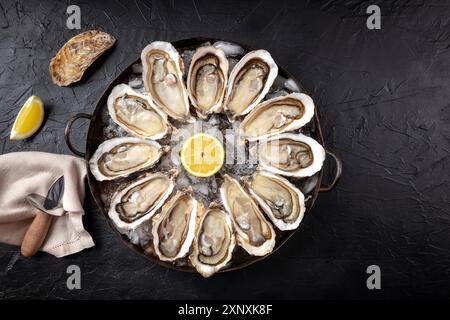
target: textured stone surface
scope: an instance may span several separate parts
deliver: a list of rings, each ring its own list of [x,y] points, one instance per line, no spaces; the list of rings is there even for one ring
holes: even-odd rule
[[[105,87],[127,66],[137,58],[143,46],[154,40],[172,40],[200,36],[229,39],[269,50],[277,61],[299,79],[316,101],[327,146],[341,155],[344,162],[344,176],[333,193],[320,195],[315,206],[296,234],[284,247],[267,259],[241,271],[218,275],[206,280],[195,274],[186,274],[164,269],[129,251],[109,229],[91,197],[87,196],[85,222],[97,245],[92,249],[61,260],[42,253],[31,259],[20,257],[16,247],[0,245],[0,298],[76,298],[177,298],[181,299],[212,298],[368,298],[447,297],[450,289],[450,208],[449,204],[450,138],[450,82],[448,74],[450,67],[450,7],[443,1],[398,1],[381,4],[382,29],[374,31],[366,29],[366,1],[236,1],[220,4],[209,0],[177,1],[70,1],[81,6],[82,31],[94,28],[106,31],[118,38],[117,46],[89,71],[81,82],[68,88],[59,88],[52,83],[47,69],[50,60],[67,39],[79,32],[66,29],[66,3],[53,1],[23,1],[1,0],[0,12],[0,153],[29,150],[70,153],[64,143],[63,132],[66,120],[77,112],[91,112]],[[23,142],[11,142],[7,138],[18,109],[30,94],[38,94],[45,101],[47,117],[42,129],[35,137]],[[382,291],[369,291],[366,287],[366,267],[371,264],[380,265],[382,273]],[[82,272],[82,290],[69,291],[66,287],[66,267],[72,264],[80,265]],[[87,126],[79,122],[73,139],[83,148]]]

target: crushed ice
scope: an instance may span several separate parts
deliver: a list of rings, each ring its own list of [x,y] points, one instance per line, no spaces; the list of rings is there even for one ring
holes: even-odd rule
[[[226,55],[227,56],[239,56],[244,54],[245,50],[240,46],[234,43],[223,41],[217,41],[212,45],[216,48],[222,49]]]

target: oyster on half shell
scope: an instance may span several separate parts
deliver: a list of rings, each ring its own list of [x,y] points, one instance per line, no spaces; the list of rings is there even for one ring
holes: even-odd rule
[[[97,149],[89,161],[90,170],[98,181],[111,180],[121,177],[125,177],[133,173],[141,170],[150,168],[158,162],[163,154],[167,152],[170,148],[169,146],[162,146],[156,142],[151,140],[142,139],[134,137],[121,137],[104,141]]]
[[[224,175],[224,180],[220,189],[221,197],[225,207],[231,218],[236,231],[238,244],[250,254],[257,256],[263,256],[271,252],[275,244],[275,234],[271,225],[266,219],[258,207],[254,200],[250,197],[237,180],[227,175]]]
[[[260,206],[276,227],[280,230],[292,230],[298,227],[304,215],[305,209],[305,199],[303,193],[286,179],[265,171],[257,171],[250,177],[245,177],[246,185],[250,193],[256,200]]]
[[[325,150],[317,141],[310,137],[300,134],[283,133],[261,141],[259,147],[259,165],[264,169],[273,173],[293,177],[309,177],[321,170],[325,157]]]
[[[197,214],[199,210],[199,204],[196,199],[192,196],[192,188],[187,190],[179,191],[163,206],[162,211],[153,218],[152,234],[153,238],[154,249],[160,260],[167,261],[173,261],[186,255],[189,251],[195,234],[196,220]]]
[[[123,188],[116,191],[112,197],[108,215],[121,233],[125,233],[130,230],[133,230],[143,223],[149,220],[163,204],[172,192],[175,185],[174,180],[178,173],[175,169],[168,172],[154,173],[148,173],[132,181]]]
[[[235,237],[231,219],[228,214],[213,205],[209,207],[201,217],[197,227],[193,245],[193,251],[189,258],[192,264],[202,276],[209,277],[224,267],[230,261],[235,245]]]
[[[187,79],[187,88],[190,100],[195,108],[198,116],[204,120],[210,113],[221,112],[223,99],[227,83],[228,71],[228,61],[223,51],[211,46],[204,46],[197,49],[194,54],[191,61]]]
[[[193,119],[189,112],[189,101],[188,96],[183,79],[182,62],[181,58],[178,52],[169,42],[155,41],[148,45],[142,50],[141,57],[143,68],[143,80],[146,91],[149,93],[152,99],[157,106],[171,117],[179,121],[192,122]]]
[[[170,126],[166,114],[154,106],[150,96],[136,92],[132,88],[125,84],[120,84],[114,87],[108,98],[107,104],[109,113],[114,122],[133,135],[143,138],[156,140],[165,136],[170,130]]]
[[[252,141],[268,137],[277,134],[298,129],[308,123],[313,118],[315,106],[312,99],[308,95],[301,93],[293,93],[287,95],[274,98],[263,102],[254,108],[245,118],[241,123],[240,127],[244,136],[247,140]]]
[[[249,113],[264,97],[268,92],[278,74],[278,67],[268,51],[262,49],[249,52],[235,65],[230,75],[227,87],[224,103],[224,108],[231,122],[237,117]]]

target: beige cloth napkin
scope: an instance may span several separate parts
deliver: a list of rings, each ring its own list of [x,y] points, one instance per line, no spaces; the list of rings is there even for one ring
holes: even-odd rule
[[[58,257],[69,255],[90,247],[94,246],[94,242],[88,232],[84,229],[82,221],[84,194],[84,181],[86,174],[86,167],[84,160],[71,156],[37,152],[19,152],[0,155],[0,242],[15,245],[21,245],[24,236],[35,215],[36,211],[26,199],[27,194],[35,193],[45,197],[53,184],[59,177],[64,176],[64,190],[61,200],[63,210],[61,216],[54,216],[46,239],[40,250]]]

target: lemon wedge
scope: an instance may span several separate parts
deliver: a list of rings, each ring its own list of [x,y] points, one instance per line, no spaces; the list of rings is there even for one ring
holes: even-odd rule
[[[192,175],[199,177],[208,177],[213,175],[220,170],[224,161],[224,149],[219,140],[208,134],[201,133],[190,137],[183,145],[180,154],[181,162],[186,171]]]
[[[43,103],[40,97],[34,95],[29,97],[23,106],[20,110],[16,118],[12,128],[10,136],[10,140],[20,140],[25,139],[31,136],[38,130],[41,125],[43,121],[44,115],[44,110]]]

